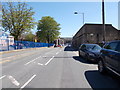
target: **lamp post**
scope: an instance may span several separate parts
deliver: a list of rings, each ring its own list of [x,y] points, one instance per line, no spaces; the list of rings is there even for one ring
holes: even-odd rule
[[[48,38],[47,37],[48,41],[48,46],[49,48],[50,38],[49,29],[48,32],[47,36]]]
[[[84,24],[84,13],[73,12],[75,13],[73,14],[82,14],[83,16],[83,26]]]
[[[7,40],[8,52],[9,50],[9,36],[7,36]]]
[[[107,41],[106,40],[105,35],[106,37],[105,25],[105,17],[104,4],[104,0],[102,0],[102,18],[103,30],[102,29],[103,33],[103,42]]]

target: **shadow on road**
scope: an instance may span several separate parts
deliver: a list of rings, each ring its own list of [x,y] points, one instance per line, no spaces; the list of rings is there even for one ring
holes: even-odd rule
[[[73,56],[73,60],[74,58],[77,62],[78,61],[82,63],[89,64],[94,64],[94,63],[86,61],[86,60],[81,57],[77,56]]]
[[[120,88],[120,84],[118,80],[117,81],[117,77],[116,79],[111,77],[112,76],[107,75],[103,75],[98,72],[97,70],[92,70],[94,71],[87,71],[85,72],[85,76],[87,80],[91,87],[95,89],[96,88]]]
[[[67,46],[66,46],[64,50],[65,51],[76,51],[78,50],[71,47]]]

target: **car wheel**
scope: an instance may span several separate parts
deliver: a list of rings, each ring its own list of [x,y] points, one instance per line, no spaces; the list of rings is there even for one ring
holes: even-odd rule
[[[103,74],[105,74],[106,70],[105,69],[105,65],[104,67],[103,61],[100,60],[98,63],[98,71]]]

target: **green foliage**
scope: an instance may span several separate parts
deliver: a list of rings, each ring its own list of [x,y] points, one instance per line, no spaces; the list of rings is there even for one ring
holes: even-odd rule
[[[21,35],[22,34],[29,31],[34,27],[35,23],[34,21],[33,23],[34,20],[32,16],[33,16],[34,12],[33,12],[31,7],[29,8],[28,8],[26,3],[20,3],[22,2],[15,3],[11,2],[7,2],[6,4],[2,6],[2,25],[4,29],[4,31],[9,31],[12,36],[14,36],[15,40],[16,40],[20,39]]]
[[[36,34],[38,38],[41,42],[48,42],[49,43],[53,41],[58,38],[58,37],[60,34],[59,29],[60,31],[60,26],[59,28],[60,24],[59,24],[54,20],[55,19],[49,16],[45,16],[44,18],[43,16],[41,20],[39,20],[37,30],[38,30]]]
[[[25,41],[35,41],[35,35],[31,32],[29,32],[23,35]]]

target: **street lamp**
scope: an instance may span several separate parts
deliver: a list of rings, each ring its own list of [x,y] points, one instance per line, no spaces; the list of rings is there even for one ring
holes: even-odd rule
[[[8,52],[9,50],[9,36],[7,36],[7,40]]]
[[[83,26],[84,24],[84,13],[73,12],[75,13],[73,14],[82,14],[83,16]]]
[[[102,0],[102,18],[103,30],[102,29],[103,33],[103,42],[105,42],[106,41],[105,36],[106,36],[105,25],[105,17],[104,4],[104,0]]]

